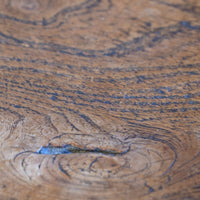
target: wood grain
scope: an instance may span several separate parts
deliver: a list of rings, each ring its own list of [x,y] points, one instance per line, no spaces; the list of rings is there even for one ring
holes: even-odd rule
[[[0,0],[0,188],[0,199],[5,200],[59,200],[84,199],[93,200],[101,199],[110,200],[114,199],[147,200],[200,200],[200,80],[200,1],[194,0],[76,0]]]

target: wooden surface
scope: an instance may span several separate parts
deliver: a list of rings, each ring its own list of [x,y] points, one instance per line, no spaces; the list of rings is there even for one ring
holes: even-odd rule
[[[200,55],[200,1],[196,0],[9,0],[0,0],[0,200],[64,200],[79,199],[98,200],[102,199],[109,200],[121,199],[134,200],[200,200],[200,194]]]

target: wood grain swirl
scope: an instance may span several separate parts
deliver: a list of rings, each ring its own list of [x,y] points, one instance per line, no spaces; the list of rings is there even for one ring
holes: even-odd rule
[[[96,200],[101,199],[110,200],[114,199],[155,200],[200,200],[200,95],[199,91],[200,81],[200,2],[193,0],[114,0],[56,0],[0,0],[0,188],[0,199],[5,200],[56,200],[68,200],[75,199]]]

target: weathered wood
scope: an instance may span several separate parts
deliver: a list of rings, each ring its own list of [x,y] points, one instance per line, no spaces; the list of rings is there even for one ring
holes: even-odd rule
[[[200,1],[193,0],[56,0],[0,0],[0,7],[0,193],[0,200],[50,200],[93,199],[176,200],[195,200],[200,199],[200,95],[199,89],[200,85]]]

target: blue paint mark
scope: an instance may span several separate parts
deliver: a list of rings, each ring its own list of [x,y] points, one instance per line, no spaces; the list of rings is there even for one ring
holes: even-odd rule
[[[48,95],[57,96],[59,95],[57,93],[47,92]]]
[[[56,96],[51,96],[51,100],[55,101],[57,98]]]
[[[144,80],[147,78],[144,76],[137,76],[137,83],[144,82]]]
[[[199,75],[199,73],[194,71],[190,71],[189,74],[192,75]]]
[[[164,91],[160,89],[155,89],[155,92],[158,92],[160,94],[166,94],[165,91]]]
[[[164,90],[165,88],[168,92],[172,92],[172,89],[168,87],[163,87]]]
[[[136,102],[134,105],[147,106],[148,104],[148,102],[140,102],[137,104]]]
[[[183,112],[188,111],[186,110],[188,109],[184,108],[179,109],[182,111],[180,112]]]
[[[161,96],[153,96],[152,99],[162,99],[167,97]]]
[[[194,101],[192,100],[187,103],[192,104],[199,104],[200,102],[198,101]]]
[[[179,110],[177,109],[170,109],[169,112],[177,112]]]
[[[200,30],[200,26],[192,26],[190,22],[188,21],[181,21],[180,23],[181,25],[193,30]]]
[[[193,96],[190,94],[188,94],[183,97],[185,98],[191,98]]]
[[[161,105],[171,105],[173,103],[171,102],[161,102]]]
[[[150,104],[156,106],[159,105],[158,103],[154,102],[153,102]]]
[[[21,106],[19,105],[14,105],[15,108],[21,108]]]
[[[48,147],[41,146],[41,148],[36,152],[39,154],[52,155],[63,154],[67,154],[72,153],[65,147],[67,146],[60,147],[46,146]]]
[[[130,144],[126,151],[120,152],[118,152],[110,150],[103,150],[98,148],[92,149],[84,149],[74,146],[73,146],[70,144],[67,145],[59,146],[50,146],[52,145],[45,146],[41,146],[39,150],[36,152],[34,152],[38,154],[51,155],[65,154],[76,153],[96,153],[103,154],[118,155],[116,154],[122,155],[128,153],[130,149]]]
[[[161,38],[157,37],[154,37],[152,40],[152,42],[155,42],[159,40]]]
[[[150,27],[151,25],[151,23],[149,22],[144,23],[146,24],[146,26]]]
[[[83,92],[78,90],[77,93],[77,94],[81,94],[84,95],[84,93]]]
[[[47,20],[44,18],[43,17],[42,24],[44,26],[48,25]]]

